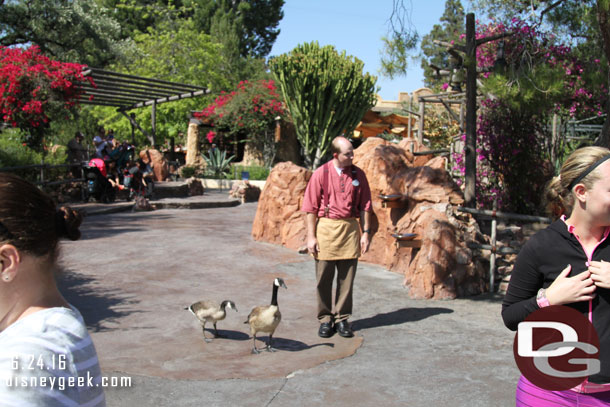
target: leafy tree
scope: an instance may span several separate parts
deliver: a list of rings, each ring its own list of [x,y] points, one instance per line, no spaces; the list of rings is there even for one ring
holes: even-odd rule
[[[135,35],[147,32],[149,27],[154,27],[164,22],[186,18],[192,14],[192,9],[186,6],[183,1],[177,0],[95,0],[99,5],[109,10],[113,18],[120,23],[121,38],[133,38]]]
[[[204,86],[210,89],[225,89],[230,85],[219,67],[222,66],[221,46],[213,41],[209,35],[195,30],[192,20],[188,19],[178,22],[167,22],[153,28],[149,28],[148,32],[136,35],[135,41],[139,50],[130,56],[129,64],[116,64],[112,69],[121,72],[164,80]],[[206,97],[186,99],[157,105],[157,143],[161,142],[164,138],[174,136],[180,131],[184,131],[191,111],[199,110]],[[123,137],[131,132],[131,126],[128,120],[113,108],[105,107],[96,107],[88,111],[95,116],[101,125],[107,128],[112,128]],[[136,120],[148,133],[152,131],[150,123],[151,107],[136,109]],[[152,144],[150,140],[145,140],[143,135],[138,134],[137,144]]]
[[[545,0],[474,0],[474,5],[481,10],[489,10],[489,14],[506,20],[513,16],[519,16],[530,21],[534,24],[551,26],[553,32],[559,35],[571,45],[581,60],[598,61],[597,72],[601,72],[606,78],[604,83],[606,89],[610,88],[610,78],[607,74],[610,60],[610,0],[561,0],[557,1]],[[610,95],[606,95],[605,108],[606,117],[601,136],[597,141],[598,145],[610,146],[610,102]]]
[[[24,46],[35,43],[42,53],[59,60],[77,62],[93,66],[103,66],[120,57],[130,49],[131,40],[119,40],[120,27],[116,20],[110,17],[108,9],[100,6],[93,0],[70,1],[66,0],[17,0],[0,2],[0,46]]]
[[[388,20],[389,26],[388,33],[381,38],[384,45],[381,52],[381,66],[380,70],[383,75],[393,79],[394,77],[407,75],[408,59],[410,52],[415,49],[419,40],[419,36],[411,22],[409,7],[405,6],[404,0],[393,0],[393,6],[392,13]]]
[[[421,60],[421,66],[424,71],[424,81],[426,85],[438,91],[445,79],[434,76],[435,72],[431,65],[444,69],[450,68],[452,64],[450,60],[450,56],[445,47],[434,44],[434,40],[443,41],[449,43],[460,40],[460,36],[465,32],[465,14],[460,0],[447,0],[445,4],[445,9],[443,14],[440,19],[441,24],[435,24],[430,33],[424,36],[421,43],[421,50],[425,57]]]
[[[279,32],[278,26],[283,14],[282,9],[284,0],[108,0],[96,0],[100,4],[111,10],[115,19],[121,23],[121,38],[136,38],[139,34],[148,32],[149,27],[172,24],[176,26],[188,19],[192,20],[195,30],[210,35],[213,41],[222,45],[221,51],[223,63],[219,67],[233,86],[240,81],[258,76],[265,70],[263,58],[269,53]]]
[[[222,36],[225,32],[230,36],[235,36],[239,56],[260,58],[268,55],[279,33],[278,25],[283,17],[283,10],[284,0],[191,0],[191,4],[194,11],[193,19],[196,23],[196,28],[200,29],[209,34],[215,33]]]
[[[363,116],[375,103],[376,77],[363,72],[364,63],[353,56],[347,56],[345,51],[338,53],[332,45],[322,47],[316,42],[299,45],[289,53],[283,54],[270,60],[270,68],[279,83],[286,104],[294,122],[298,139],[303,149],[305,162],[309,168],[317,168],[328,151],[333,138],[342,134],[350,134]]]

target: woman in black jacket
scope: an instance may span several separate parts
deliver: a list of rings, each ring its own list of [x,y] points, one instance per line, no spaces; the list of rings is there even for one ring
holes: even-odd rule
[[[547,209],[557,220],[548,227],[535,235],[527,242],[518,255],[502,307],[502,316],[506,326],[513,331],[532,312],[549,305],[564,305],[575,309],[591,320],[600,340],[600,372],[587,378],[583,383],[572,389],[563,391],[552,391],[539,388],[522,376],[517,386],[516,406],[535,406],[610,405],[610,237],[610,150],[599,147],[586,147],[574,151],[565,161],[558,177],[554,177],[548,184],[545,192],[548,203]]]

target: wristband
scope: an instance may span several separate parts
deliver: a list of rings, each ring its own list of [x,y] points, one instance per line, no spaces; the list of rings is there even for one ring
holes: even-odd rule
[[[363,233],[369,233],[372,231],[370,229],[367,229],[363,230]]]
[[[536,298],[536,301],[539,307],[542,308],[550,306],[550,304],[546,296],[546,289],[542,288],[538,291]]]

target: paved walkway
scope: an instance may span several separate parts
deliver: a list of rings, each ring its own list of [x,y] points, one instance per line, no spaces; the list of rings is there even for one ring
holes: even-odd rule
[[[63,243],[61,286],[69,301],[81,310],[93,336],[105,376],[131,376],[132,387],[105,389],[109,406],[153,405],[158,406],[439,406],[514,406],[514,388],[519,375],[512,356],[513,334],[503,326],[500,316],[500,298],[488,295],[451,301],[425,301],[409,299],[401,276],[374,265],[360,263],[356,280],[353,324],[357,337],[348,339],[335,336],[326,340],[317,337],[313,264],[309,257],[275,245],[254,242],[249,235],[257,204],[248,204],[232,207],[200,209],[164,209],[151,212],[125,212],[86,217],[81,241]],[[277,353],[249,354],[252,344],[245,320],[252,306],[269,304],[272,282],[275,275],[284,278],[289,289],[278,292],[283,319],[275,334]],[[204,298],[234,300],[239,312],[229,311],[227,319],[218,323],[218,328],[227,338],[204,343],[199,323],[183,307]]]

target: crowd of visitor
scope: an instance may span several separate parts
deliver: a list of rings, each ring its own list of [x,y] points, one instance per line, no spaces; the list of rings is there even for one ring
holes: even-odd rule
[[[146,162],[141,158],[135,156],[135,146],[127,141],[119,142],[115,136],[114,131],[101,128],[92,141],[94,151],[90,152],[82,144],[85,135],[78,131],[75,136],[68,144],[68,163],[75,165],[71,168],[72,174],[75,178],[87,178],[88,171],[95,171],[95,177],[89,177],[95,182],[99,190],[113,189],[111,194],[112,198],[118,190],[129,189],[129,199],[139,195],[148,197],[152,194],[154,178],[150,160]]]

